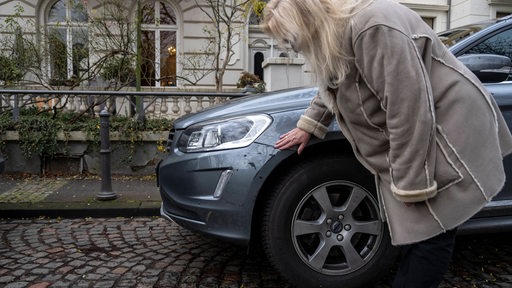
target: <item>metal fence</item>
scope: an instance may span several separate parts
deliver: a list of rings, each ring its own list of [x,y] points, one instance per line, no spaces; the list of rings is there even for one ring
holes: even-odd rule
[[[22,108],[37,107],[43,110],[60,109],[65,112],[92,113],[97,115],[105,108],[113,115],[130,117],[151,118],[163,118],[174,119],[189,113],[198,112],[208,107],[227,101],[228,99],[240,97],[247,95],[246,93],[191,92],[147,92],[125,91],[77,91],[71,90],[67,91],[61,90],[0,90],[0,113],[12,113],[13,119],[18,119]]]

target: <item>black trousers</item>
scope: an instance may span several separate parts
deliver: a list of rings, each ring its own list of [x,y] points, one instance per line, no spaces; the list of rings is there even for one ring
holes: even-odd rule
[[[438,287],[448,269],[452,257],[455,241],[456,228],[421,242],[408,245],[402,246],[402,258],[399,264],[398,270],[393,283],[393,288],[434,288]]]

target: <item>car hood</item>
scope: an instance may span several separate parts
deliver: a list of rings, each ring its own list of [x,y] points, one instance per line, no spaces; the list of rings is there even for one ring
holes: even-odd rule
[[[317,88],[313,87],[302,87],[282,90],[260,94],[255,94],[233,99],[221,104],[206,109],[200,112],[181,117],[174,121],[174,128],[178,130],[183,129],[199,122],[242,115],[261,113],[272,114],[277,112],[281,112],[294,110],[305,109],[309,104],[311,100],[317,93]]]

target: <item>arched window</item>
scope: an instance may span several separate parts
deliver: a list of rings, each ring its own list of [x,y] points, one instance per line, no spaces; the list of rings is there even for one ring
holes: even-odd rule
[[[264,81],[264,71],[262,65],[264,61],[264,54],[260,52],[256,52],[254,56],[254,74],[258,76],[259,76],[260,80]]]
[[[88,40],[89,36],[88,25],[88,15],[86,5],[83,0],[58,0],[52,5],[48,11],[47,20],[47,31],[49,39],[50,63],[50,76],[52,80],[57,81],[70,79],[74,77],[81,78],[88,69],[89,63],[89,57]]]
[[[174,9],[170,4],[163,2],[145,4],[141,9],[142,21],[141,25],[142,35],[142,63],[141,70],[142,86],[176,86],[176,74],[177,34],[178,28],[176,15]]]

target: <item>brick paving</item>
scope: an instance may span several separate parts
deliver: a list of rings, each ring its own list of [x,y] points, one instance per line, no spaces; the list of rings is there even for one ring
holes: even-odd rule
[[[247,256],[244,249],[216,240],[205,238],[160,218],[150,217],[146,218],[115,218],[6,220],[0,221],[0,286],[5,288],[24,287],[185,287],[286,287],[277,274],[261,259]]]
[[[8,288],[21,287],[170,287],[182,288],[203,287],[243,288],[260,287],[289,287],[259,255],[247,254],[246,249],[196,234],[158,217],[139,217],[135,218],[39,219],[0,219],[0,286]],[[456,252],[449,273],[440,288],[456,287],[461,288],[512,287],[512,248],[510,244],[512,233],[459,237]],[[376,288],[390,288],[385,278]]]
[[[41,178],[36,180],[30,179],[18,182],[17,185],[12,185],[6,189],[0,193],[0,203],[13,203],[28,202],[33,203],[42,201],[49,196],[63,187],[68,182],[63,179],[46,178]]]
[[[10,175],[0,174],[0,217],[7,218],[30,218],[42,216],[54,218],[117,217],[158,216],[161,203],[159,191],[154,176],[125,176],[117,175],[113,176],[111,186],[117,198],[109,201],[101,201],[97,199],[103,187],[100,177],[92,175],[71,175],[59,177],[44,177],[20,175]]]

